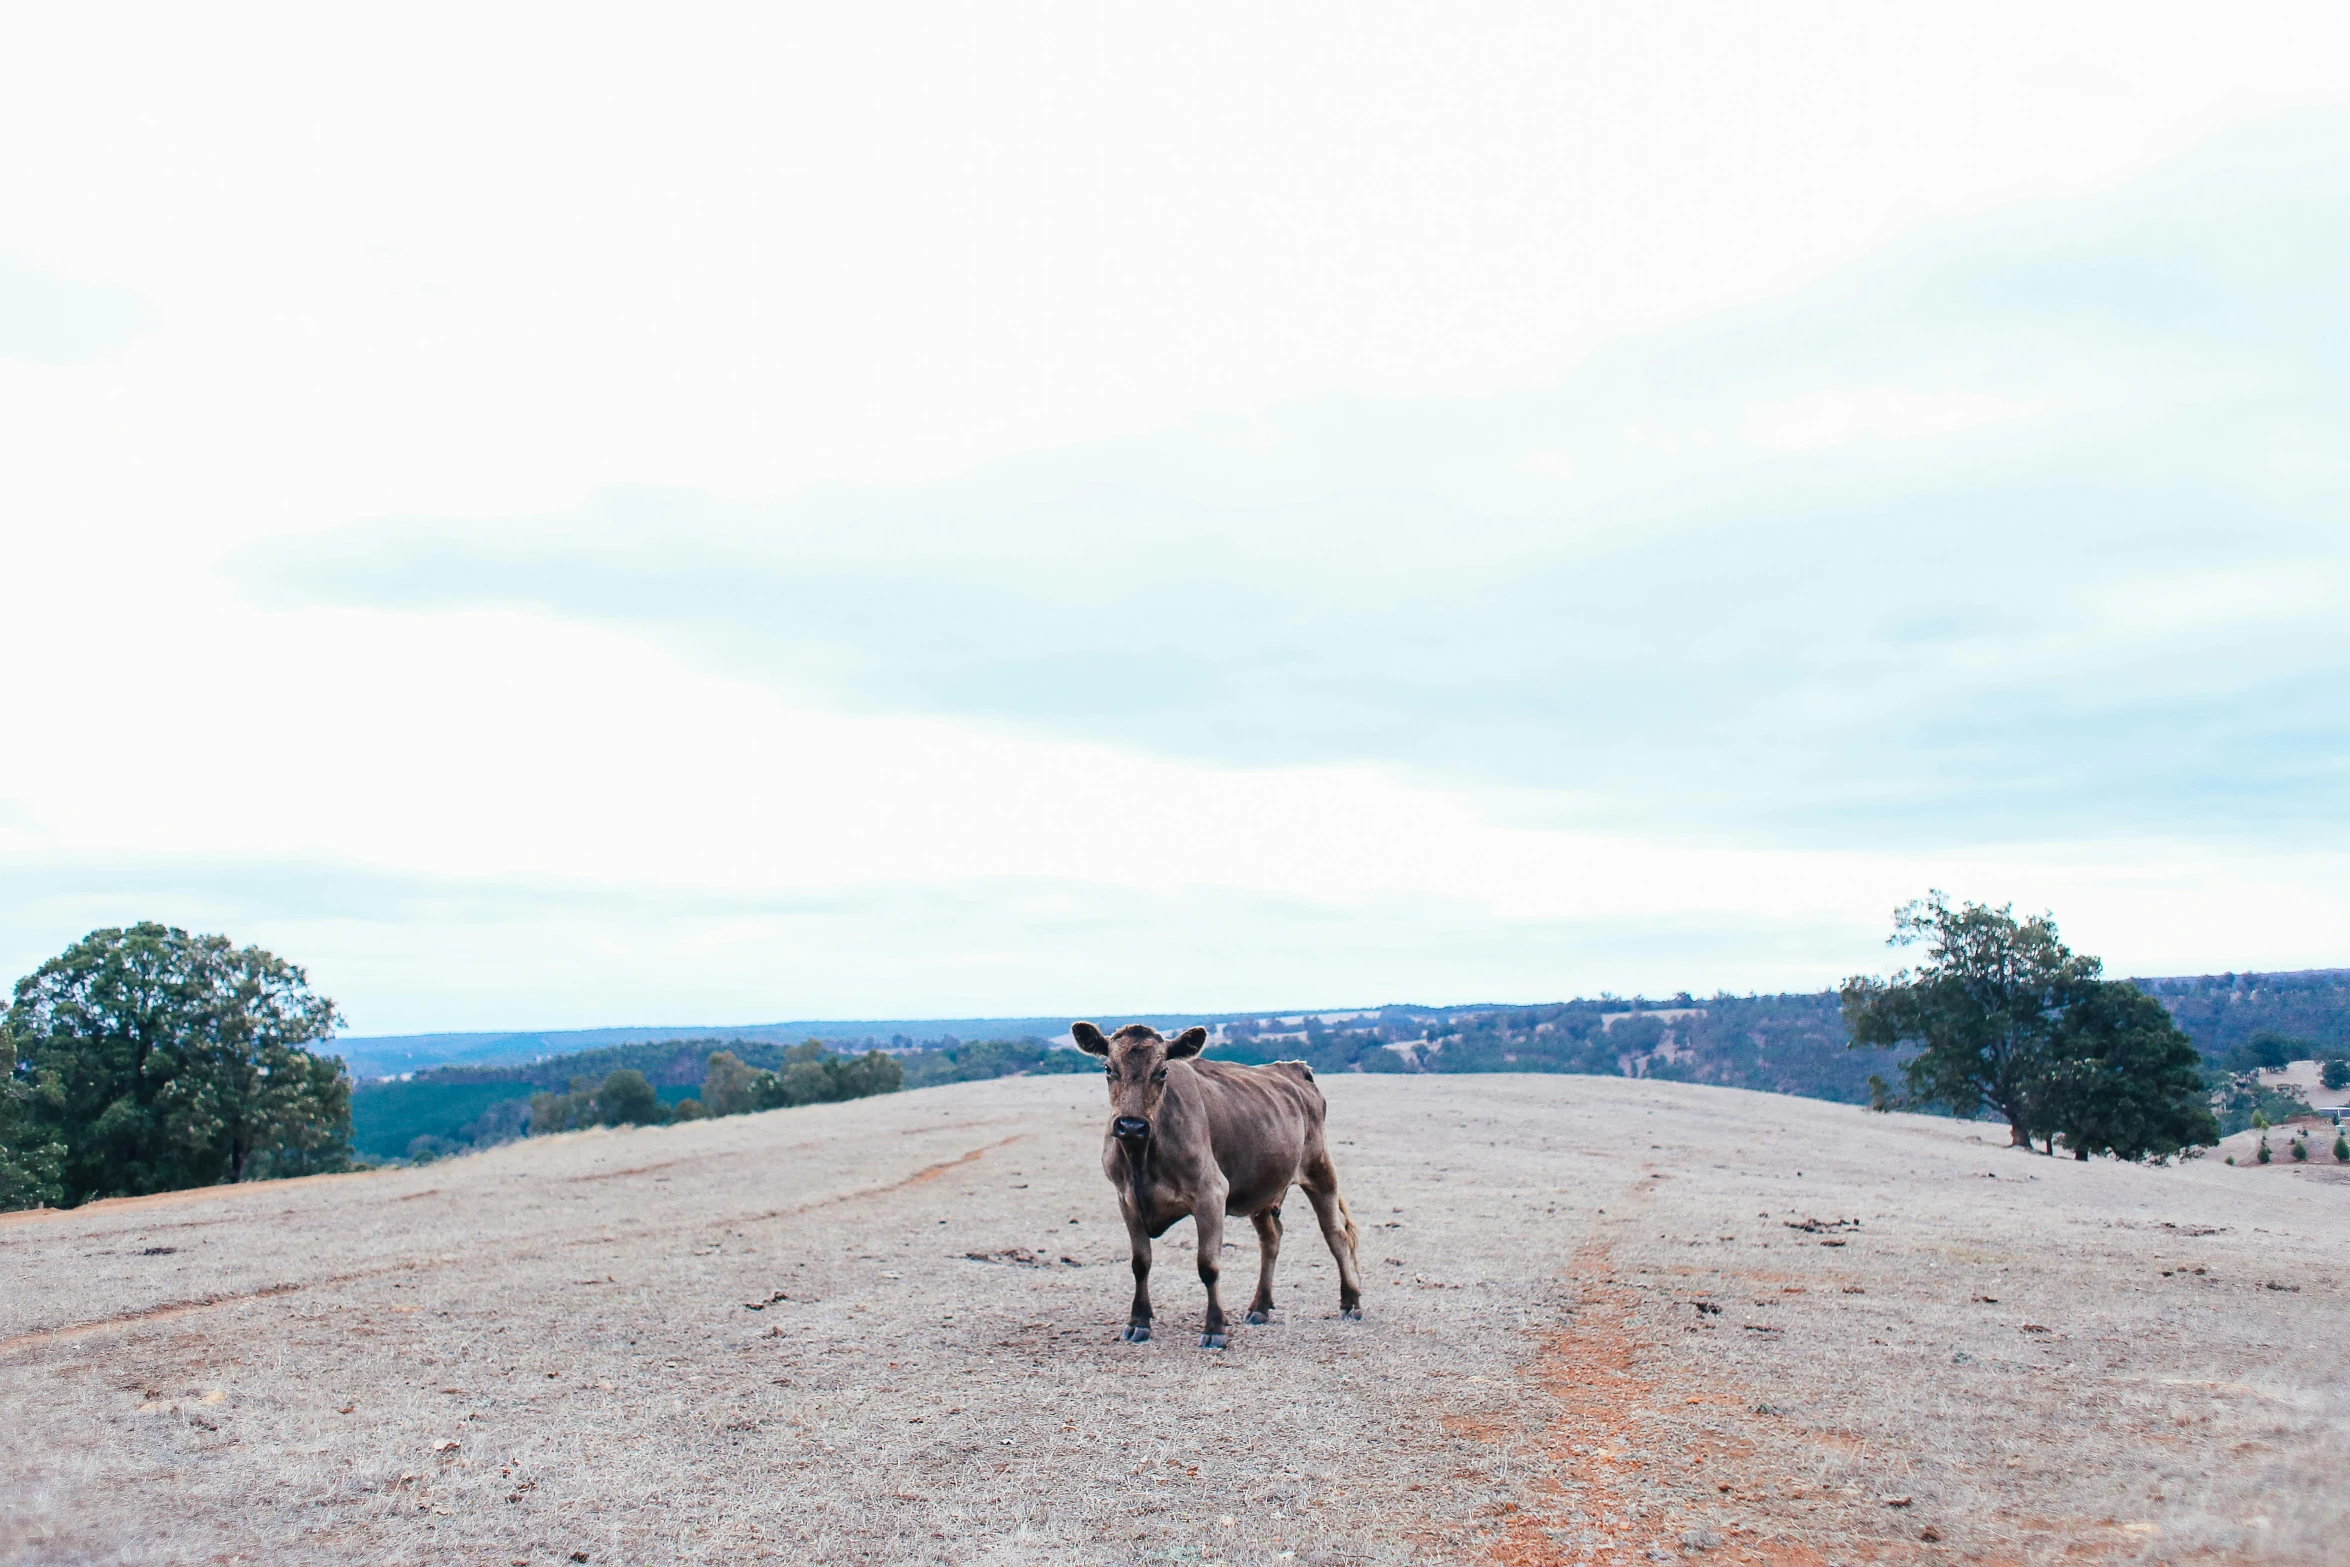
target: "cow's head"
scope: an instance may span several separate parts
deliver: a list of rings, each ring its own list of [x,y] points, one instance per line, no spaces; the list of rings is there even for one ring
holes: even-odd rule
[[[1149,1136],[1166,1084],[1168,1063],[1196,1056],[1207,1042],[1207,1029],[1194,1025],[1169,1042],[1147,1025],[1129,1024],[1107,1038],[1091,1022],[1076,1022],[1070,1031],[1080,1049],[1105,1060],[1105,1072],[1113,1116],[1111,1133],[1130,1146],[1140,1146]]]

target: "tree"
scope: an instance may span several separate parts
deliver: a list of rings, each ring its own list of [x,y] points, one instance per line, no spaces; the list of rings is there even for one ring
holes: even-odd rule
[[[666,1113],[654,1088],[644,1074],[633,1069],[620,1069],[609,1074],[595,1092],[597,1117],[606,1125],[654,1125],[666,1120]]]
[[[16,984],[5,1027],[14,1051],[11,1101],[30,1129],[10,1136],[7,1164],[25,1166],[24,1148],[57,1149],[53,1187],[61,1203],[349,1167],[349,1080],[340,1061],[306,1048],[329,1039],[339,1020],[331,1001],[312,992],[302,969],[256,947],[237,948],[223,935],[199,936],[151,922],[93,932]]]
[[[2100,962],[2071,952],[2046,914],[2017,920],[2010,906],[1996,908],[1967,902],[1954,910],[1939,890],[1896,910],[1890,946],[1926,945],[1926,961],[1913,973],[1904,970],[1885,980],[1862,976],[1848,979],[1839,991],[1851,1046],[1921,1047],[1902,1067],[1908,1093],[1902,1102],[1972,1117],[1987,1106],[2009,1123],[2013,1144],[2026,1147],[2046,1125],[2042,1101],[2049,1078],[2053,1040],[2068,990],[2099,978]]]
[[[2100,1152],[2131,1160],[2168,1157],[2186,1148],[2216,1143],[2220,1136],[2196,1049],[2158,1000],[2128,983],[2082,980],[2064,994],[2062,1016],[2052,1038],[2048,1081],[2041,1109],[2046,1124],[2080,1160]]]
[[[755,1085],[756,1074],[732,1052],[716,1051],[708,1057],[706,1075],[700,1097],[705,1110],[713,1117],[746,1113],[757,1108]]]
[[[575,1129],[595,1124],[595,1081],[585,1077],[573,1077],[568,1092],[539,1091],[531,1096],[528,1131],[532,1135],[543,1135]]]
[[[2350,1087],[2350,1061],[2338,1056],[2323,1061],[2320,1070],[2320,1084],[2327,1090],[2339,1090]]]
[[[2295,1060],[2308,1059],[2316,1054],[2316,1046],[2309,1041],[2284,1034],[2274,1029],[2262,1027],[2231,1048],[2226,1059],[2227,1070],[2237,1073],[2282,1069]]]

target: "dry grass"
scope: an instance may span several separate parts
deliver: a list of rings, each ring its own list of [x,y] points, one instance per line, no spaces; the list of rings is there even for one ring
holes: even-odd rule
[[[1091,1079],[1012,1080],[667,1129],[547,1139],[417,1171],[217,1191],[0,1221],[0,1431],[7,1432],[0,1555],[29,1562],[1104,1562],[1771,1562],[2342,1561],[2350,1523],[2340,1289],[2350,1265],[2350,1186],[2335,1169],[2136,1168],[2029,1157],[1960,1125],[1721,1090],[1581,1077],[1470,1077],[1327,1081],[1341,1171],[1364,1235],[1367,1321],[1336,1321],[1335,1276],[1309,1225],[1291,1225],[1278,1321],[1200,1352],[1187,1225],[1161,1243],[1158,1340],[1117,1343],[1128,1285],[1122,1233],[1095,1158],[1103,1108]],[[1255,1265],[1245,1226],[1226,1262],[1238,1295]]]

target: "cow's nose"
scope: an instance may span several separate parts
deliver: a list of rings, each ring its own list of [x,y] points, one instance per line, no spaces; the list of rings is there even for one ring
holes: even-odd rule
[[[1114,1135],[1123,1140],[1139,1140],[1148,1136],[1150,1124],[1143,1118],[1131,1116],[1120,1116],[1115,1119],[1112,1130]]]

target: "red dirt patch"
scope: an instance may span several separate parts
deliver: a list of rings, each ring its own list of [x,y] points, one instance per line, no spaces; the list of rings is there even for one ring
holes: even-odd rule
[[[1541,1480],[1517,1509],[1506,1511],[1502,1536],[1487,1551],[1496,1567],[1559,1567],[1598,1560],[1632,1564],[1653,1550],[1738,1567],[1823,1567],[1831,1544],[1835,1559],[1890,1564],[1920,1560],[1911,1541],[1855,1533],[1827,1519],[1790,1517],[1788,1503],[1803,1492],[1793,1479],[1808,1463],[1803,1449],[1817,1436],[1769,1429],[1769,1418],[1750,1413],[1755,1403],[1712,1387],[1690,1388],[1656,1364],[1637,1324],[1637,1293],[1617,1283],[1603,1249],[1578,1254],[1572,1271],[1581,1288],[1573,1326],[1548,1340],[1529,1367],[1532,1390],[1550,1413],[1530,1443]],[[1488,1419],[1457,1417],[1444,1421],[1447,1430],[1502,1445],[1512,1441],[1506,1428]],[[1736,1432],[1713,1429],[1726,1406],[1740,1411]]]

